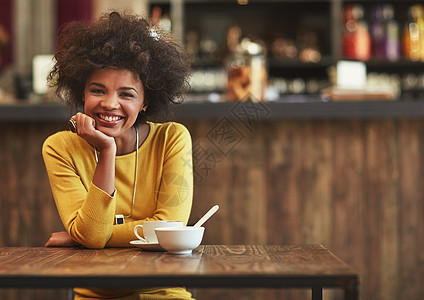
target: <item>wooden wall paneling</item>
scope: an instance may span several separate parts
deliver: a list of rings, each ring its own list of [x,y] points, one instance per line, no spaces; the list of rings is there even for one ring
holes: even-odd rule
[[[370,126],[364,136],[365,146],[365,159],[366,167],[364,175],[365,177],[365,187],[367,192],[366,199],[366,219],[364,220],[366,228],[367,238],[364,246],[367,251],[366,260],[367,270],[367,274],[364,274],[363,280],[367,283],[364,293],[375,299],[379,299],[378,292],[380,288],[380,277],[378,273],[380,266],[380,259],[379,255],[381,238],[379,230],[381,218],[380,204],[381,195],[379,194],[378,179],[378,174],[379,170],[378,159],[382,153],[378,153],[377,140],[379,133],[376,128]]]
[[[419,138],[421,147],[420,154],[417,158],[417,162],[421,162],[421,171],[419,175],[420,180],[420,184],[416,187],[417,193],[422,196],[417,197],[417,209],[414,210],[414,214],[417,214],[417,225],[416,230],[417,240],[417,244],[416,248],[418,265],[416,269],[417,278],[418,278],[417,282],[421,283],[424,282],[424,238],[420,238],[424,236],[424,219],[420,213],[420,212],[424,212],[424,196],[423,198],[424,174],[423,154],[424,148],[424,122],[415,122],[416,126],[416,131]],[[416,284],[419,288],[416,294],[419,299],[424,299],[424,284]]]
[[[397,234],[396,230],[398,225],[397,218],[393,214],[393,209],[397,209],[397,197],[398,195],[396,178],[397,162],[397,151],[395,138],[396,132],[393,121],[373,121],[367,126],[365,139],[366,143],[366,154],[365,161],[366,170],[365,174],[367,186],[367,208],[365,224],[368,235],[365,246],[368,253],[366,263],[369,270],[364,278],[368,283],[366,294],[374,299],[397,299],[396,291],[398,265],[397,258]],[[387,253],[389,251],[393,253]]]
[[[41,152],[43,143],[48,136],[60,130],[65,130],[65,124],[58,123],[52,128],[51,124],[40,124],[36,123],[31,125],[31,130],[33,157],[34,162],[32,176],[34,196],[37,200],[35,209],[38,213],[32,217],[37,221],[37,223],[40,229],[37,233],[37,240],[41,247],[43,246],[50,236],[51,231],[52,232],[65,230],[58,213],[56,207],[50,188],[50,185]],[[38,130],[43,133],[37,135]]]
[[[224,178],[230,182],[229,197],[228,202],[229,210],[232,220],[228,223],[232,224],[228,227],[231,232],[231,243],[238,244],[242,244],[244,241],[251,240],[249,231],[252,227],[257,226],[256,222],[251,222],[248,217],[250,208],[249,206],[250,202],[249,196],[247,194],[246,190],[248,187],[247,168],[250,159],[246,156],[245,147],[239,144],[227,156],[222,159],[230,162],[231,169],[227,170],[228,175]]]
[[[399,299],[398,295],[400,278],[399,273],[399,220],[398,216],[399,208],[399,161],[398,132],[397,121],[381,121],[381,131],[379,139],[379,148],[378,153],[381,154],[378,168],[380,169],[379,176],[379,187],[381,191],[381,197],[379,201],[381,205],[381,218],[380,223],[381,237],[380,268],[379,272],[381,280],[381,286],[386,287],[381,289],[379,295],[380,299]]]
[[[242,124],[232,119],[224,119],[198,123],[182,122],[188,127],[192,134],[194,159],[195,179],[195,194],[193,207],[192,220],[199,217],[214,204],[220,204],[220,210],[214,217],[214,221],[209,224],[208,231],[214,231],[205,235],[207,243],[226,243],[235,244],[244,242],[265,243],[266,239],[265,220],[266,206],[265,173],[263,169],[264,145],[263,138],[259,135],[254,134]],[[228,140],[221,137],[213,138],[213,133],[222,129],[223,127],[230,128],[233,132],[233,136],[227,136]],[[232,140],[236,131],[235,137],[239,140]],[[261,124],[257,123],[258,131]]]
[[[325,167],[323,164],[327,163],[329,146],[326,131],[325,122],[317,127],[314,120],[308,121],[298,122],[297,127],[293,129],[294,143],[293,155],[298,162],[295,180],[291,182],[297,190],[298,199],[297,206],[297,215],[295,215],[299,227],[295,230],[297,243],[321,243],[329,241],[328,226],[332,221],[327,219],[331,200],[331,196],[329,192],[327,179],[331,169],[328,164]],[[308,290],[295,289],[286,291],[278,291],[276,299],[308,299],[311,292]],[[286,198],[285,203],[291,202],[291,198]],[[277,230],[274,234],[278,234]]]
[[[9,192],[10,187],[8,179],[9,177],[9,173],[8,169],[13,165],[7,162],[11,160],[9,160],[9,152],[5,149],[7,149],[6,144],[6,128],[0,124],[0,184],[0,211],[2,214],[2,218],[0,218],[0,240],[0,245],[6,245],[7,237],[6,227],[3,225],[3,221],[1,219],[3,219],[3,215],[8,213],[8,207],[6,202],[6,198]]]
[[[265,244],[266,235],[265,220],[266,206],[265,177],[263,167],[264,148],[263,137],[254,134],[236,119],[225,119],[197,122],[183,121],[192,134],[194,159],[195,179],[195,190],[192,217],[193,223],[214,204],[220,204],[220,209],[207,224],[203,243],[210,243],[239,244],[250,243]],[[200,299],[269,299],[270,290],[246,289],[195,289],[195,295]],[[228,129],[226,139],[214,138],[214,132],[222,133],[223,128]],[[262,131],[258,122],[256,129],[251,129]]]
[[[232,224],[234,232],[231,243],[240,244],[268,244],[267,240],[269,232],[266,220],[268,212],[267,209],[267,195],[266,191],[268,187],[266,180],[266,169],[264,169],[265,161],[267,150],[267,144],[264,142],[267,128],[267,124],[264,123],[254,122],[251,127],[247,127],[239,122],[233,120],[233,124],[239,130],[243,137],[227,158],[231,163],[231,168],[233,172],[232,178],[227,178],[231,181],[230,198],[234,223]],[[275,298],[275,290],[269,289],[251,289],[241,290],[231,290],[231,294],[224,290],[219,297],[213,299],[284,299],[283,297]]]
[[[321,129],[314,128],[313,122],[274,122],[266,126],[268,148],[266,169],[268,174],[267,186],[268,196],[268,207],[267,211],[268,227],[268,244],[293,244],[321,240],[322,233],[320,230],[327,220],[323,220],[321,213],[326,210],[326,205],[320,202],[324,199],[320,196],[312,196],[313,192],[321,191],[320,181],[327,178],[325,174],[321,174],[320,166],[317,160],[323,159],[324,154],[323,147],[328,149],[328,145],[323,146],[328,140],[320,145],[317,135],[322,137]],[[306,299],[310,297],[310,290],[293,289],[291,290],[277,290],[270,292],[267,299]],[[315,215],[306,215],[314,211]],[[319,211],[315,211],[319,205]],[[316,151],[312,150],[317,147]]]
[[[304,181],[302,201],[300,212],[303,222],[301,236],[301,243],[318,243],[331,248],[333,237],[333,228],[334,224],[333,215],[333,185],[334,167],[333,163],[334,151],[338,151],[334,147],[333,122],[328,120],[320,121],[308,121],[303,123],[304,130],[302,132],[303,143],[302,156],[302,160],[304,165],[302,169],[302,181]],[[324,290],[324,299],[336,299],[339,295],[343,295],[342,291],[336,290]],[[302,298],[306,298],[308,296],[305,292]],[[300,295],[296,298],[294,294],[292,299],[299,299]]]
[[[364,265],[363,261],[364,255],[363,243],[365,239],[365,228],[363,228],[364,213],[365,191],[363,186],[364,180],[364,147],[362,122],[354,120],[350,121],[333,121],[331,126],[333,139],[333,158],[332,162],[333,176],[331,180],[332,192],[332,237],[330,249],[344,260],[357,268],[360,267],[359,272]]]
[[[39,225],[40,222],[39,217],[41,213],[37,206],[41,199],[36,199],[36,187],[38,183],[37,180],[40,176],[41,168],[36,168],[35,166],[40,159],[41,155],[40,146],[36,142],[36,138],[32,135],[34,134],[33,125],[23,126],[19,123],[19,127],[23,130],[14,138],[18,148],[16,149],[14,161],[17,162],[18,172],[20,187],[15,200],[16,204],[17,213],[19,216],[17,221],[19,230],[18,235],[22,242],[29,245],[41,246],[42,235],[43,233]]]
[[[225,159],[231,161],[231,169],[234,171],[233,176],[226,178],[231,182],[230,197],[229,201],[232,203],[233,223],[232,230],[234,231],[232,243],[239,244],[247,243],[250,244],[265,244],[267,236],[265,217],[267,204],[265,183],[265,173],[263,169],[264,161],[264,146],[261,127],[259,123],[254,123],[251,131],[244,128],[242,124],[233,121],[233,125],[239,130],[243,137]]]
[[[2,214],[0,221],[0,246],[42,246],[53,231],[63,230],[51,193],[47,176],[41,154],[41,145],[49,135],[64,127],[63,124],[17,123],[0,123],[0,130],[0,187],[0,210]],[[49,290],[41,289],[27,289],[23,290],[11,289],[1,289],[0,294],[0,299],[16,300],[35,299],[66,299],[68,290],[64,289]]]
[[[274,123],[266,129],[272,137],[269,140],[269,153],[267,158],[268,180],[268,243],[273,244],[295,244],[299,242],[299,236],[301,220],[299,218],[299,209],[300,198],[298,186],[301,183],[300,178],[301,158],[299,154],[301,149],[301,140],[299,131],[301,122],[283,122],[280,124]]]
[[[25,232],[19,233],[22,229],[20,228],[21,220],[18,208],[17,207],[17,201],[19,194],[18,188],[23,193],[25,192],[23,187],[20,187],[18,166],[16,164],[16,158],[21,154],[22,150],[19,144],[22,140],[22,127],[16,126],[10,127],[0,126],[0,137],[1,143],[0,147],[1,165],[0,172],[1,192],[0,196],[2,217],[0,219],[1,245],[6,246],[18,245],[24,243]],[[6,290],[0,290],[0,298],[13,300],[18,299],[30,299],[27,291],[20,291],[16,289],[8,289]],[[21,202],[25,205],[26,199],[22,197]],[[32,228],[26,228],[29,233]]]
[[[198,195],[199,187],[198,189],[199,180],[194,175],[194,183],[193,200],[193,204],[191,213],[190,218],[188,222],[188,224],[194,225],[201,216],[202,216],[201,211],[197,212],[196,208],[198,207],[198,202],[203,202],[205,197],[201,197],[204,199],[200,199]],[[185,120],[183,123],[188,129],[190,133],[192,141],[192,148],[194,149],[196,141],[196,127],[197,123],[194,121],[189,120]],[[196,167],[197,161],[196,161],[193,156],[193,169]]]
[[[28,237],[30,230],[23,230],[29,228],[24,226],[26,219],[21,217],[25,212],[21,212],[19,207],[21,202],[25,206],[27,200],[25,196],[26,190],[25,186],[21,180],[23,175],[23,166],[25,166],[25,157],[22,157],[23,153],[25,135],[25,131],[23,126],[14,125],[14,126],[5,131],[5,138],[3,142],[5,146],[5,173],[3,175],[6,183],[4,193],[4,199],[2,196],[2,201],[4,205],[4,211],[8,213],[2,214],[2,231],[4,235],[5,246],[19,245],[27,243]]]
[[[302,204],[299,211],[303,225],[300,239],[302,243],[320,243],[324,245],[331,245],[332,212],[332,184],[331,179],[333,176],[332,159],[333,153],[330,127],[327,121],[317,123],[317,121],[309,121],[303,123],[301,134],[302,138],[301,155],[301,159],[303,164],[301,178],[299,178],[302,183],[299,187],[299,193],[303,196],[301,200]]]
[[[400,229],[398,258],[400,262],[399,277],[399,299],[424,299],[423,277],[424,267],[423,222],[423,204],[424,200],[423,179],[424,126],[423,122],[416,121],[403,120],[399,122],[399,151],[400,161],[399,188],[400,192],[399,201],[399,231]]]
[[[64,300],[68,299],[68,295],[69,291],[68,289],[0,289],[0,299],[5,300]]]
[[[214,123],[213,121],[205,121],[201,122],[184,120],[183,122],[191,132],[193,145],[194,190],[193,204],[190,222],[194,224],[209,208],[216,204],[220,205],[220,209],[207,224],[207,227],[205,231],[204,242],[209,244],[218,243],[229,243],[232,239],[231,225],[233,214],[230,210],[231,200],[229,196],[231,187],[231,183],[228,178],[232,178],[231,167],[231,161],[228,159],[223,159],[207,138],[207,134],[211,129]]]
[[[421,121],[417,127],[417,131],[420,141],[421,149],[420,154],[421,155],[417,157],[417,161],[421,162],[421,171],[419,175],[420,183],[417,187],[417,193],[422,196],[417,197],[417,209],[413,212],[418,215],[417,234],[417,249],[416,249],[418,256],[417,257],[419,267],[417,267],[416,271],[418,279],[420,283],[424,282],[424,238],[420,238],[424,236],[424,219],[420,213],[420,212],[424,212],[424,197],[423,193],[424,179],[424,171],[423,156],[422,156],[424,149],[424,123]],[[419,299],[424,299],[424,284],[417,284],[418,288],[417,295]]]

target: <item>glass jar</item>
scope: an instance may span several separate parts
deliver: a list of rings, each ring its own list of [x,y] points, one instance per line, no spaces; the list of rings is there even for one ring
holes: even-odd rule
[[[226,96],[229,101],[245,101],[250,100],[254,102],[264,101],[264,97],[267,84],[267,76],[265,48],[260,44],[252,42],[245,38],[238,46],[236,50],[231,57],[227,67],[228,79],[227,83]]]

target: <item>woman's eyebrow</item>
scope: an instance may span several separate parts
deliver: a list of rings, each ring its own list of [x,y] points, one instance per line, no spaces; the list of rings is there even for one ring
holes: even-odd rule
[[[106,88],[106,86],[100,83],[94,82],[90,83],[88,86],[94,85],[99,87]]]
[[[136,92],[138,95],[138,91],[135,88],[131,87],[127,87],[123,86],[125,87],[120,87],[119,90],[132,90]],[[106,86],[100,83],[94,82],[93,82],[88,85],[89,86],[93,86],[91,85],[97,86],[102,88],[106,88]]]
[[[135,88],[131,87],[121,87],[118,89],[123,90],[132,90],[136,92],[138,95],[138,92]]]

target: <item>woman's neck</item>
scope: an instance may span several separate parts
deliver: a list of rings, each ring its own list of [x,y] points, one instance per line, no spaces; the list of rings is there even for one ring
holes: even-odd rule
[[[125,155],[131,153],[136,150],[136,132],[138,135],[138,139],[139,141],[137,147],[140,147],[147,138],[150,130],[149,124],[145,123],[137,124],[132,127],[127,131],[129,133],[124,136],[119,138],[115,138],[115,141],[117,148],[116,156],[122,155]],[[134,129],[137,128],[137,130]]]
[[[124,136],[122,136],[115,138],[116,148],[117,146],[116,154],[117,156],[121,155],[125,155],[131,153],[136,150],[136,137],[137,131],[134,126],[127,130],[127,131]]]

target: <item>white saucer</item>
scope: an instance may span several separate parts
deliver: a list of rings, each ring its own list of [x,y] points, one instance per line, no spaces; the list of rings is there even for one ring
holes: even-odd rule
[[[134,241],[130,241],[130,244],[135,246],[138,248],[140,248],[145,251],[166,251],[158,244],[160,243],[147,243],[141,240],[132,240]]]

